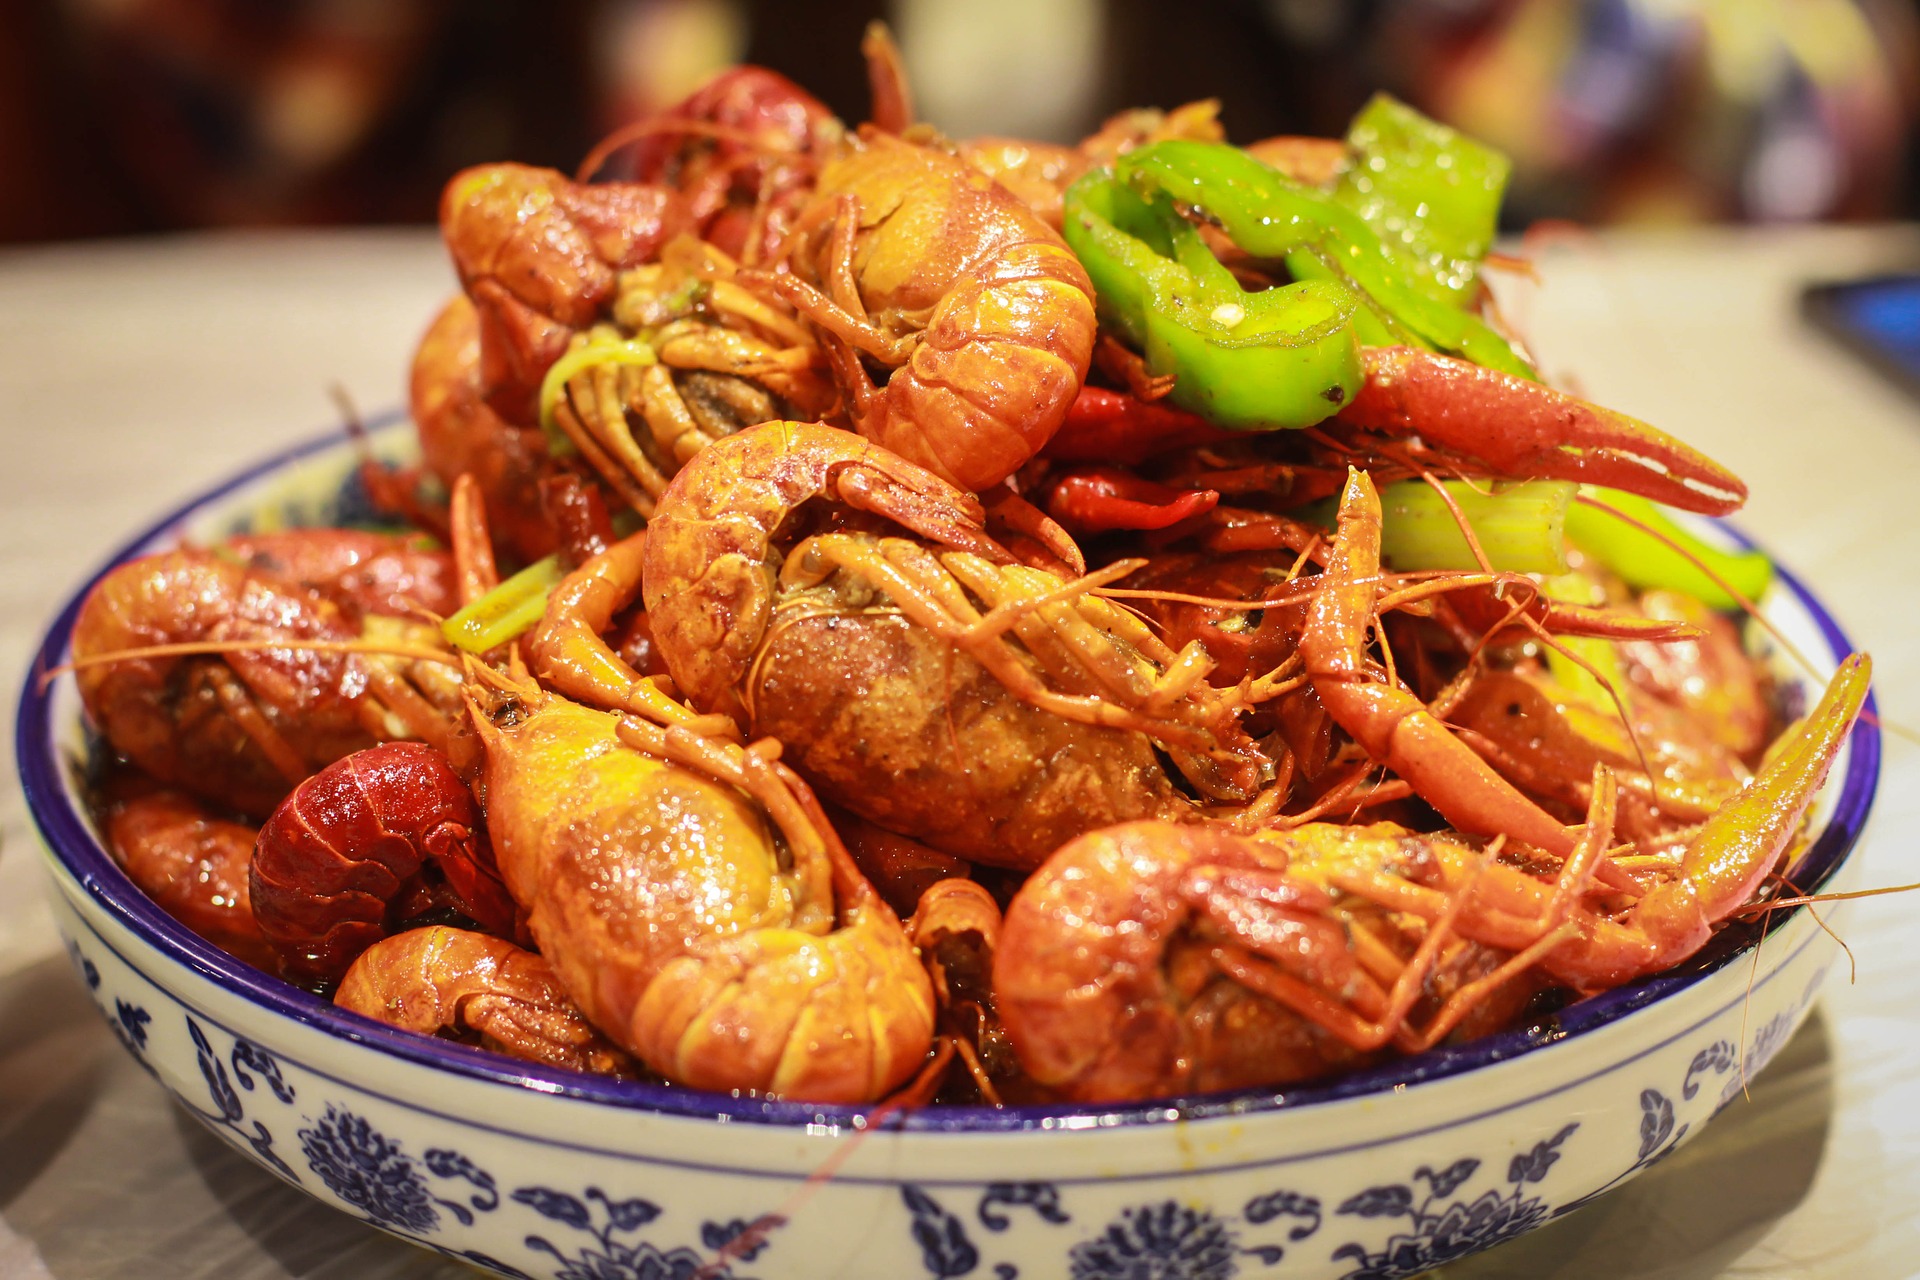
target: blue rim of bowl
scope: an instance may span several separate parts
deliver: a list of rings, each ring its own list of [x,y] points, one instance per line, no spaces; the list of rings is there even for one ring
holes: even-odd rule
[[[50,693],[41,675],[63,662],[80,604],[99,577],[201,509],[273,472],[340,445],[344,437],[337,429],[273,456],[188,501],[121,546],[60,609],[29,666],[16,726],[16,756],[30,810],[49,849],[102,909],[169,959],[238,997],[346,1042],[472,1079],[679,1117],[792,1126],[866,1123],[875,1107],[813,1104],[603,1079],[516,1061],[490,1052],[399,1030],[345,1011],[229,956],[172,920],[133,885],[87,828],[67,787],[53,732]],[[1049,1105],[899,1109],[876,1118],[877,1128],[964,1134],[1049,1129],[1095,1118],[1104,1132],[1140,1125],[1312,1107],[1450,1077],[1596,1030],[1679,992],[1737,959],[1799,909],[1723,930],[1700,954],[1670,971],[1573,1003],[1541,1023],[1398,1059],[1299,1088],[1256,1088],[1115,1106]],[[1815,893],[1837,870],[1861,834],[1877,787],[1881,749],[1875,700],[1868,694],[1830,821],[1820,837],[1795,863],[1802,892]],[[1776,577],[1814,619],[1835,663],[1853,650],[1838,625],[1797,578],[1780,568]],[[369,430],[393,426],[403,415],[393,411],[368,421]]]

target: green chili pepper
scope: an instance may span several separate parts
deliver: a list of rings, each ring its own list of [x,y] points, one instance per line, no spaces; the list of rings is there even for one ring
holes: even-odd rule
[[[1387,95],[1379,93],[1354,117],[1346,139],[1352,158],[1331,190],[1331,200],[1356,212],[1411,268],[1410,285],[1435,301],[1458,307],[1470,304],[1476,298],[1479,267],[1496,234],[1499,208],[1511,167],[1506,157],[1427,117]]]
[[[1169,401],[1227,428],[1254,430],[1305,427],[1326,419],[1358,390],[1362,374],[1359,343],[1351,322],[1358,304],[1351,291],[1329,281],[1302,282],[1260,291],[1245,291],[1168,201],[1145,201],[1101,170],[1077,180],[1065,197],[1065,236],[1094,283],[1102,318],[1144,355],[1149,372],[1175,378]]]
[[[1637,589],[1666,589],[1687,593],[1716,611],[1738,611],[1743,605],[1720,582],[1750,601],[1757,601],[1771,582],[1773,567],[1767,555],[1757,550],[1730,552],[1704,542],[1672,520],[1659,505],[1639,496],[1614,490],[1597,488],[1582,490],[1654,532],[1647,532],[1598,507],[1577,502],[1567,516],[1566,532],[1573,544]]]
[[[1337,279],[1353,285],[1369,303],[1376,321],[1361,324],[1361,338],[1371,344],[1413,341],[1499,371],[1532,379],[1536,374],[1499,334],[1472,314],[1428,296],[1418,282],[1421,273],[1356,211],[1309,187],[1297,183],[1243,151],[1224,144],[1171,140],[1135,150],[1116,161],[1116,176],[1146,196],[1164,194],[1218,222],[1237,247],[1257,257],[1282,260],[1297,279]]]

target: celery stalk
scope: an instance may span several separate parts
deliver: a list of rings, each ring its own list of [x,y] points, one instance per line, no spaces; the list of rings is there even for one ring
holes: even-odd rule
[[[1608,682],[1617,691],[1625,686],[1625,676],[1613,641],[1595,637],[1562,636],[1557,641],[1564,649],[1546,648],[1544,656],[1551,675],[1570,695],[1595,705],[1609,705],[1611,696],[1601,680]],[[1572,573],[1547,577],[1542,583],[1542,596],[1548,599],[1577,605],[1600,606],[1606,603],[1604,593],[1594,581],[1582,574]],[[1575,658],[1584,659],[1592,671],[1580,664]]]
[[[1467,520],[1495,571],[1554,574],[1566,572],[1564,526],[1576,487],[1572,482],[1542,480],[1513,483],[1473,484],[1454,480],[1442,484]],[[1382,556],[1396,570],[1477,569],[1477,564],[1449,506],[1426,481],[1412,480],[1387,485],[1380,493],[1383,511]]]
[[[1567,514],[1566,533],[1574,545],[1636,589],[1670,589],[1688,594],[1717,611],[1738,611],[1741,602],[1714,580],[1715,575],[1750,602],[1759,599],[1771,581],[1773,566],[1766,555],[1756,550],[1729,552],[1705,543],[1669,518],[1660,506],[1644,498],[1611,489],[1590,488],[1584,491],[1662,536],[1641,530],[1605,510],[1580,502]]]

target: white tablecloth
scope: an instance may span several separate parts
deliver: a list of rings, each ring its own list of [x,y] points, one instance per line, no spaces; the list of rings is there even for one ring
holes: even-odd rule
[[[63,594],[129,533],[239,466],[339,420],[327,391],[336,385],[366,412],[399,403],[412,345],[453,281],[433,237],[412,231],[198,237],[0,252],[0,671],[7,683],[7,725],[31,649]],[[1740,523],[1817,589],[1856,642],[1874,653],[1888,746],[1879,802],[1863,850],[1869,884],[1920,882],[1920,753],[1909,727],[1920,723],[1920,408],[1801,325],[1795,307],[1802,282],[1920,261],[1920,231],[1892,228],[1749,233],[1695,232],[1562,241],[1542,251],[1539,286],[1520,285],[1508,304],[1551,376],[1698,445],[1748,479],[1754,495]],[[31,824],[14,778],[9,731],[0,817],[0,1279],[405,1277],[468,1273],[317,1204],[247,1164],[171,1103],[122,1051],[89,1004],[51,930]],[[1675,1156],[1608,1198],[1531,1236],[1448,1270],[1449,1277],[1907,1277],[1920,1273],[1920,1012],[1908,979],[1920,896],[1854,903],[1843,917],[1859,980],[1835,979],[1814,1019],[1739,1101]]]

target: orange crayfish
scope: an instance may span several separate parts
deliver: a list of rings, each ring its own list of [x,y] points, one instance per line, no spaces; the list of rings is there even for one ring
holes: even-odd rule
[[[1391,1045],[1411,1052],[1438,1042],[1514,980],[1534,972],[1577,991],[1604,989],[1671,966],[1699,949],[1715,924],[1745,904],[1788,847],[1864,702],[1871,666],[1858,654],[1840,666],[1820,704],[1753,784],[1701,826],[1670,873],[1623,896],[1595,891],[1590,876],[1611,839],[1616,790],[1605,766],[1598,768],[1587,823],[1552,877],[1530,872],[1499,848],[1390,826],[1311,825],[1244,838],[1215,828],[1137,822],[1095,832],[1068,844],[1028,879],[1007,912],[993,967],[996,1006],[1022,1061],[1038,1081],[1085,1100],[1118,1101],[1311,1078]],[[1430,992],[1435,971],[1461,962],[1460,941],[1492,950],[1492,961]],[[1411,948],[1391,912],[1420,922]]]
[[[854,424],[863,435],[970,492],[993,488],[1031,458],[1061,424],[1088,370],[1095,333],[1092,286],[1063,239],[1020,201],[965,161],[869,128],[824,166],[815,193],[783,251],[795,274],[755,273],[753,282],[789,303],[822,330]],[[865,371],[863,356],[889,371],[881,386]]]
[[[977,501],[875,444],[818,424],[776,423],[743,433],[706,449],[676,478],[650,526],[644,577],[645,601],[660,654],[690,702],[788,744],[795,766],[836,802],[879,824],[978,861],[1027,867],[1089,825],[1192,808],[1154,754],[1157,743],[1204,792],[1243,801],[1260,788],[1268,762],[1238,726],[1233,694],[1204,684],[1210,661],[1196,648],[1172,653],[1135,617],[1076,582],[1019,564],[986,533]],[[864,517],[881,517],[902,531],[893,537],[869,532]]]
[[[211,803],[258,818],[270,812],[292,788],[318,768],[381,739],[412,734],[446,746],[454,730],[450,686],[422,656],[438,658],[439,638],[417,621],[380,612],[391,606],[416,607],[421,595],[444,608],[454,575],[444,565],[409,587],[403,568],[391,574],[355,552],[343,567],[336,540],[321,535],[328,544],[321,569],[295,555],[287,539],[241,539],[220,552],[178,549],[127,562],[105,575],[83,603],[73,634],[74,668],[83,703],[110,743],[149,775]],[[257,551],[262,565],[277,557],[318,574],[309,585],[238,558]],[[336,590],[341,575],[387,582],[385,588],[358,602]],[[421,553],[395,540],[391,550],[411,561]]]
[[[699,1088],[755,1090],[818,1101],[858,1102],[884,1097],[918,1069],[931,1042],[933,1010],[927,979],[896,916],[860,874],[809,796],[763,754],[645,720],[581,707],[521,677],[476,668],[468,699],[486,748],[488,822],[504,881],[524,910],[541,953],[592,1023],[667,1078]]]

